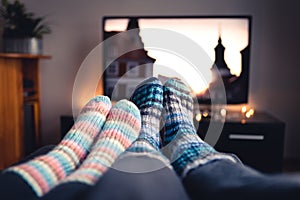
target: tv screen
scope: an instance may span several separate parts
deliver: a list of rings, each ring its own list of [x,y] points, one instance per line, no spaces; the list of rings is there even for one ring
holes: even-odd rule
[[[220,83],[225,92],[226,104],[236,104],[247,103],[248,99],[249,69],[250,61],[251,25],[251,16],[105,16],[103,19],[103,41],[109,41],[104,44],[103,59],[103,63],[105,67],[104,78],[104,94],[108,96],[113,100],[117,100],[130,97],[134,89],[140,82],[148,77],[155,76],[163,79],[167,77],[181,76],[185,77],[187,83],[191,88],[194,95],[200,104],[211,104],[211,100],[219,94]],[[205,80],[199,81],[194,72],[189,70],[189,62],[182,58],[178,53],[171,51],[163,51],[150,44],[151,37],[142,30],[151,29],[169,30],[180,34],[197,44],[207,55],[212,62],[206,66],[201,68],[202,71],[209,72],[209,76]],[[121,34],[131,30],[137,30],[128,38]],[[173,43],[177,43],[176,38]],[[137,48],[127,48],[133,46]]]

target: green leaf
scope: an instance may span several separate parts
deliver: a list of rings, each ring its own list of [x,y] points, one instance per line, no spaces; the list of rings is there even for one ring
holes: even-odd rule
[[[45,34],[51,33],[51,29],[45,21],[45,17],[35,17],[34,13],[30,12],[27,12],[25,5],[17,0],[11,3],[7,0],[2,0],[2,6],[0,7],[0,11],[1,17],[4,21],[4,26],[3,37],[18,38],[33,37],[37,37],[41,38]]]

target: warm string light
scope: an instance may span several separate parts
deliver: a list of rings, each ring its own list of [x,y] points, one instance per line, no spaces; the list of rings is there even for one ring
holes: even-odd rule
[[[244,117],[245,116],[247,118],[249,118],[253,116],[255,111],[254,110],[253,108],[248,109],[247,106],[243,106],[241,109],[242,116]]]
[[[253,117],[253,116],[255,112],[254,108],[249,108],[246,106],[242,106],[240,111],[241,115],[241,123],[244,124],[246,123],[249,118]],[[208,110],[204,110],[201,112],[199,112],[195,114],[195,120],[199,122],[207,118],[211,118],[210,113]],[[224,120],[227,115],[227,110],[223,108],[219,110],[219,116],[223,118]]]
[[[247,111],[247,107],[245,106],[243,106],[241,110],[241,111],[243,114]]]
[[[209,116],[209,112],[207,111],[205,111],[202,113],[203,117],[208,117]]]
[[[196,113],[195,116],[195,120],[199,122],[204,119],[206,118],[210,118],[211,116],[210,111],[206,110],[205,110],[202,112]],[[219,118],[223,119],[225,118],[227,114],[227,110],[223,108],[222,109],[221,108],[217,114],[216,113],[217,118],[221,117]]]
[[[221,109],[220,113],[222,117],[226,117],[227,112],[226,109],[222,108],[224,109]]]
[[[197,113],[195,117],[196,121],[201,121],[202,117],[202,115],[203,114],[199,113],[198,114]]]
[[[203,119],[206,118],[210,117],[209,116],[209,111],[204,111],[202,112],[198,112],[200,113],[195,114],[195,120],[199,122]]]

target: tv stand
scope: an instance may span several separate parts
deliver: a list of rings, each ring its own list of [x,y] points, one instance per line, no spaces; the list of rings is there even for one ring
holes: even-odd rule
[[[230,115],[232,117],[226,117],[220,137],[215,145],[215,149],[221,152],[227,152],[236,154],[241,159],[243,163],[262,172],[273,173],[282,172],[283,162],[284,138],[285,123],[265,112],[256,112],[251,118],[245,118],[238,114]],[[197,129],[198,134],[203,140],[205,137],[210,123],[222,123],[222,122],[207,118],[201,120]]]

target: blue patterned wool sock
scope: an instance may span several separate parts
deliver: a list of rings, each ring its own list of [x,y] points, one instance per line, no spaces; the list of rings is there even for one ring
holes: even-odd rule
[[[165,163],[169,163],[167,159],[160,151],[161,144],[160,131],[159,133],[160,125],[160,120],[162,112],[163,106],[163,88],[160,80],[154,77],[147,79],[138,85],[130,99],[139,108],[141,116],[141,122],[142,124],[140,134],[137,140],[128,148],[127,152],[134,153],[138,153],[138,155],[145,155],[159,159]],[[129,155],[128,153],[124,156]]]
[[[104,96],[96,96],[85,105],[73,126],[58,145],[52,150],[46,154],[35,158],[25,163],[8,168],[4,173],[14,173],[21,177],[30,187],[38,197],[42,196],[50,190],[77,168],[88,153],[95,139],[98,135],[106,119],[106,117],[111,107],[111,103],[109,98]]]
[[[142,126],[140,134],[137,141],[145,141],[151,145],[153,149],[159,150],[161,145],[160,133],[159,132],[161,114],[163,107],[163,88],[161,82],[157,78],[154,77],[147,79],[138,85],[130,99],[139,109],[141,114]],[[137,148],[136,151],[140,151]]]
[[[84,183],[88,185],[94,185],[98,180],[108,169],[114,163],[118,156],[126,150],[138,136],[140,132],[141,124],[140,112],[136,106],[131,102],[127,100],[120,100],[113,106],[108,115],[105,123],[101,132],[96,141],[92,147],[91,151],[88,156],[76,171],[63,180],[62,183],[77,182]]]
[[[218,152],[212,147],[201,139],[197,134],[192,121],[191,120],[192,102],[189,100],[193,99],[186,93],[190,90],[182,82],[176,79],[170,79],[165,84],[163,88],[164,90],[164,99],[163,103],[165,110],[165,130],[164,144],[169,144],[164,147],[164,153],[170,160],[177,174],[183,178],[192,169],[215,159],[228,159],[235,161],[233,157]]]
[[[163,88],[168,90],[170,94],[175,94],[173,95],[168,95],[169,101],[172,102],[179,102],[177,103],[173,103],[171,107],[168,107],[169,111],[169,113],[173,113],[173,109],[174,109],[178,110],[181,115],[185,115],[185,118],[189,120],[191,122],[193,122],[193,106],[194,102],[192,97],[190,94],[190,90],[181,80],[175,79],[170,79],[165,82],[165,83]],[[174,132],[175,133],[177,132],[176,128],[181,128],[177,126],[175,126],[175,128],[173,123],[168,123],[171,121],[167,121],[169,122],[165,124],[165,131],[163,143],[165,145],[172,141],[175,136]],[[177,113],[175,111],[173,117],[176,117]],[[164,112],[167,111],[165,105],[163,106],[165,107]],[[181,107],[179,108],[178,106],[180,102]],[[166,97],[164,97],[165,98],[164,100],[166,104]],[[164,95],[166,95],[166,93],[164,90]],[[183,111],[181,113],[180,110],[181,110]]]

